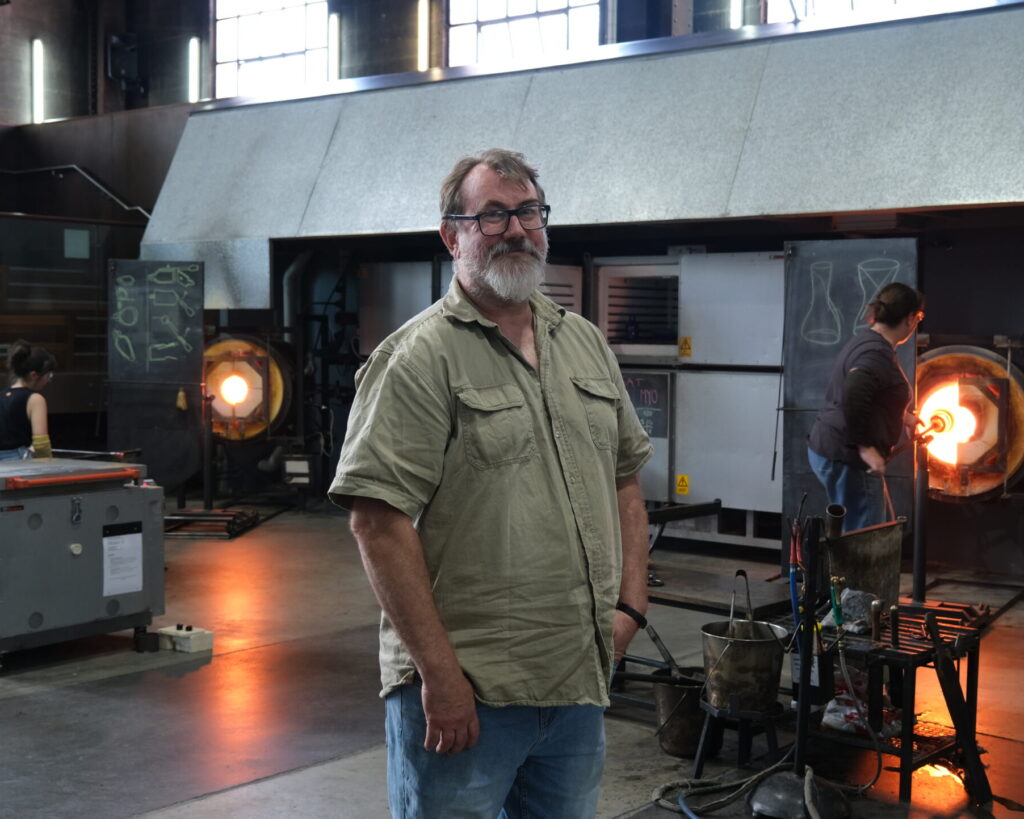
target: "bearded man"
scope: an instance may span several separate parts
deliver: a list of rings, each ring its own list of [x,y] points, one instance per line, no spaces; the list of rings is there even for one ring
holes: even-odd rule
[[[595,814],[604,757],[603,713],[614,663],[624,652],[647,608],[647,523],[637,474],[652,450],[627,396],[618,366],[599,329],[539,294],[547,252],[548,206],[534,170],[518,152],[494,149],[460,160],[442,184],[440,234],[453,259],[455,274],[447,295],[383,341],[357,375],[357,393],[330,498],[351,511],[350,522],[368,576],[382,608],[380,657],[386,713],[389,804],[394,817],[591,817]]]

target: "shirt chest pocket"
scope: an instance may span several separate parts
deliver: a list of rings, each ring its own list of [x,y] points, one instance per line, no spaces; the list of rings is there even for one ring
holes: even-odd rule
[[[485,469],[525,462],[537,453],[532,421],[521,389],[513,383],[486,387],[467,387],[457,393],[460,428],[464,436],[466,459],[476,468]]]
[[[615,451],[618,445],[618,405],[620,395],[613,381],[607,378],[573,376],[571,377],[583,406],[593,442],[598,449]]]

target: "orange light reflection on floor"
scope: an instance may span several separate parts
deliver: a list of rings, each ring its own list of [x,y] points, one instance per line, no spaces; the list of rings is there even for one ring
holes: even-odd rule
[[[933,433],[934,437],[928,445],[928,451],[931,456],[947,463],[957,464],[957,444],[969,441],[977,429],[977,418],[971,410],[961,405],[958,385],[954,383],[934,391],[927,397],[919,416],[928,424],[938,422],[938,429]]]

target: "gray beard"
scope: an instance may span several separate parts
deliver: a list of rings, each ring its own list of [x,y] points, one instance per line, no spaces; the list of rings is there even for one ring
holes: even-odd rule
[[[545,269],[544,260],[536,247],[524,240],[521,244],[514,240],[495,245],[482,264],[466,263],[466,271],[470,278],[500,301],[509,304],[519,304],[527,302],[543,280]],[[522,249],[529,253],[526,257],[509,255],[512,249]]]

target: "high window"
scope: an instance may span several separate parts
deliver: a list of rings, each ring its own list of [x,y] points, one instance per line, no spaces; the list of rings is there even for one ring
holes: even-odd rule
[[[215,92],[217,97],[246,96],[269,96],[292,93],[299,86],[328,80],[328,6],[321,0],[216,0],[216,57]]]
[[[473,64],[524,63],[556,58],[571,53],[584,51],[600,44],[601,0],[448,0],[448,66],[457,66]]]
[[[790,22],[795,19],[819,22],[823,28],[848,24],[899,19],[958,11],[994,5],[993,0],[791,0],[770,0],[767,5],[766,23]],[[733,6],[742,5],[738,0],[733,0]]]

